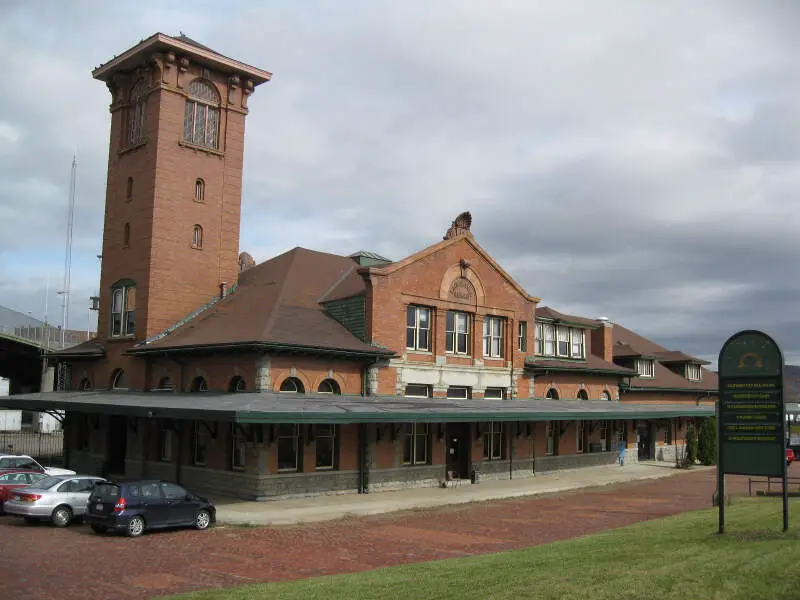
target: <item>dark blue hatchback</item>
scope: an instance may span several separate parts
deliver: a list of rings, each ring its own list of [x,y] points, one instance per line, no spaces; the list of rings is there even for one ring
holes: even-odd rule
[[[100,534],[115,530],[124,530],[128,536],[135,537],[150,529],[186,526],[202,530],[206,529],[217,520],[215,507],[207,500],[188,491],[181,486],[170,482],[154,480],[140,480],[121,482],[107,481],[95,486],[89,498],[84,519],[96,533]]]

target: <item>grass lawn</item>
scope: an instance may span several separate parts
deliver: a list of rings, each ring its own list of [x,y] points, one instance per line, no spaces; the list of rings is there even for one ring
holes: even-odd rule
[[[790,532],[783,534],[780,498],[738,499],[726,509],[726,535],[717,536],[717,509],[693,512],[576,539],[532,547],[524,550],[385,568],[359,573],[171,596],[172,600],[341,599],[481,599],[561,599],[710,600],[799,599],[800,591],[800,501],[794,499],[790,505]]]

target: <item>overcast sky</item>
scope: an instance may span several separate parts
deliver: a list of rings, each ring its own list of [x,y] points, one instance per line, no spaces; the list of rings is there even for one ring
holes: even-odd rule
[[[458,212],[471,210],[475,237],[543,305],[589,317],[606,316],[666,346],[713,360],[726,337],[740,329],[757,328],[776,336],[790,362],[800,363],[799,268],[800,116],[800,3],[715,1],[383,1],[106,2],[0,1],[0,61],[4,84],[0,104],[0,304],[43,318],[47,296],[49,319],[60,324],[70,166],[75,151],[79,160],[69,326],[81,329],[89,324],[88,297],[97,292],[108,148],[110,96],[104,84],[91,78],[91,69],[157,31],[173,35],[180,31],[220,52],[275,73],[250,99],[246,139],[241,247],[260,261],[297,246],[343,254],[366,248],[396,260],[439,240]]]

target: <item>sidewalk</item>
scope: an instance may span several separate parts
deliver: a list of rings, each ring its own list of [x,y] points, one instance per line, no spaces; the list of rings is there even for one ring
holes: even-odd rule
[[[541,474],[529,479],[489,481],[452,488],[416,488],[400,491],[359,494],[330,495],[259,502],[218,497],[212,499],[217,509],[217,520],[219,524],[286,525],[326,521],[349,516],[374,515],[404,510],[435,507],[560,492],[590,487],[667,477],[688,472],[676,468],[672,463],[641,463],[623,466],[611,465],[559,471]],[[693,467],[693,471],[714,467]]]

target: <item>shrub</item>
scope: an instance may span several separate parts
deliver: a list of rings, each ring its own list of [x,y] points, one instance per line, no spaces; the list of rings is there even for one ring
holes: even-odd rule
[[[716,464],[717,458],[717,420],[715,416],[703,419],[700,425],[700,433],[698,445],[698,458],[703,465],[712,465]]]
[[[696,428],[693,422],[688,424],[686,436],[686,462],[690,465],[694,464],[698,457],[698,442]]]

